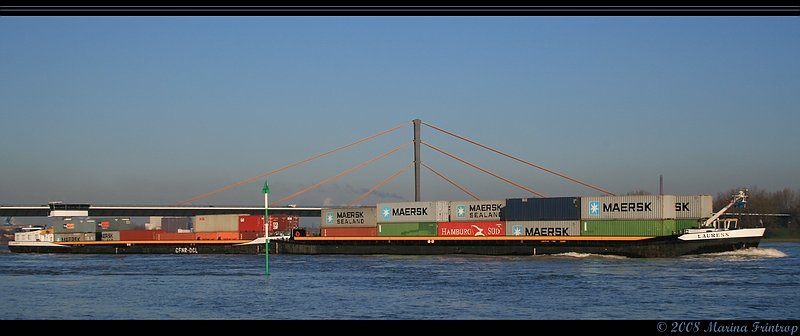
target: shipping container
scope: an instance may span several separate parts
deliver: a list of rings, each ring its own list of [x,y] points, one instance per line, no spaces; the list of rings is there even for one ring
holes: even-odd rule
[[[431,222],[445,222],[450,221],[449,216],[449,202],[445,201],[435,201],[431,202],[412,202],[390,203],[380,203],[376,205],[377,215],[376,223],[408,223]]]
[[[142,229],[143,227],[134,225],[130,218],[93,218],[97,224],[97,231],[117,231],[138,229]]]
[[[505,206],[506,202],[505,200],[491,200],[487,201],[451,201],[449,204],[450,214],[450,221],[455,222],[477,221],[482,222],[501,221],[502,215],[502,211]]]
[[[82,233],[91,232],[93,233],[97,231],[97,223],[94,219],[80,218],[74,218],[68,217],[54,220],[53,228],[55,233]]]
[[[682,232],[683,230],[688,229],[699,228],[702,223],[704,223],[705,219],[677,219],[676,222],[676,227],[678,232]]]
[[[243,240],[253,240],[261,237],[265,237],[263,231],[259,232],[251,231],[247,231],[245,232],[239,232],[240,239]]]
[[[699,195],[687,196],[683,196],[676,196],[676,202],[675,207],[677,219],[689,219],[708,218],[713,215],[713,200],[711,195]]]
[[[633,195],[629,196],[617,196],[581,197],[581,220],[603,220],[626,219],[676,219],[676,213],[675,208],[676,198],[674,195]]]
[[[158,240],[157,235],[161,234],[166,232],[162,230],[126,230],[124,231],[120,231],[120,240],[125,241],[147,241]]]
[[[240,237],[240,233],[235,231],[233,232],[200,232],[194,233],[197,240],[238,240]]]
[[[269,215],[269,221],[270,223],[269,228],[271,236],[278,233],[284,234],[289,233],[294,229],[299,227],[299,217],[297,216],[281,214],[274,215]]]
[[[330,237],[372,237],[377,236],[377,227],[326,227],[321,229],[321,236]]]
[[[160,222],[161,224],[161,229],[167,232],[177,233],[180,230],[186,230],[190,229],[191,225],[191,217],[162,217]]]
[[[241,215],[239,217],[238,232],[264,232],[265,228],[264,215]]]
[[[377,227],[377,236],[435,236],[438,234],[437,223],[433,222],[418,222],[416,223],[379,223]]]
[[[152,216],[149,218],[149,222],[147,226],[146,224],[146,229],[151,230],[156,230],[161,229],[161,221],[163,217],[161,216]]]
[[[506,221],[506,236],[581,236],[580,221],[576,220],[572,220],[570,221]]]
[[[96,241],[96,232],[81,232],[79,233],[58,233],[54,234],[54,242],[69,242],[92,241]]]
[[[486,221],[484,222],[443,222],[437,223],[437,236],[504,236],[506,233],[505,223],[500,221]]]
[[[269,215],[269,224],[268,228],[271,235],[278,233],[286,233],[299,226],[299,217],[295,216],[280,214],[275,215]],[[263,215],[239,215],[238,232],[258,232],[263,233],[265,228],[264,217]]]
[[[193,221],[194,231],[197,232],[229,232],[238,231],[239,225],[239,218],[241,215],[237,214],[235,215],[203,215],[195,216]],[[164,219],[162,219],[162,229],[164,224]]]
[[[184,241],[191,240],[197,240],[196,234],[191,232],[183,233],[164,232],[157,235],[157,240],[164,241],[180,240]]]
[[[366,227],[376,228],[377,224],[377,215],[375,207],[353,207],[351,208],[324,208],[321,210],[320,227],[325,228],[335,228],[339,227],[343,228]]]
[[[676,220],[672,219],[664,220],[585,220],[581,221],[581,231],[580,235],[585,236],[661,236],[677,234]]]
[[[102,232],[98,232],[97,235],[98,236],[97,240],[102,241],[119,241],[120,239],[120,231],[104,231]]]
[[[580,198],[576,197],[551,197],[549,198],[520,198],[506,199],[506,204],[503,212],[505,221],[545,221],[580,220]]]

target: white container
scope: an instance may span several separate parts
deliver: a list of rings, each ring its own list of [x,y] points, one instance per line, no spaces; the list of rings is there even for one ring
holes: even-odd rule
[[[675,206],[677,219],[693,219],[708,218],[713,215],[713,200],[711,195],[694,195],[692,196],[676,196],[676,201]]]
[[[506,221],[506,236],[580,236],[580,221],[575,220],[573,221]]]
[[[500,221],[502,216],[502,208],[504,208],[506,204],[506,200],[489,200],[487,201],[452,201],[449,203],[450,213],[450,221],[454,222],[477,221]]]
[[[445,201],[434,201],[432,202],[412,202],[390,203],[381,203],[377,204],[377,223],[392,223],[415,222],[449,222],[449,202]]]
[[[231,215],[209,215],[195,216],[193,222],[194,228],[194,232],[235,232],[239,230],[239,214],[233,214]]]
[[[675,195],[633,195],[631,196],[613,196],[591,197],[581,197],[581,220],[612,219],[676,219],[676,211],[675,207],[676,199]]]
[[[377,222],[376,207],[355,207],[353,208],[321,208],[321,219],[320,224],[321,228],[352,227],[377,227]]]

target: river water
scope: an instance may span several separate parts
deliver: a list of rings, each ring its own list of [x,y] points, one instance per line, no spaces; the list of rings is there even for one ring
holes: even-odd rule
[[[579,254],[515,257],[457,256],[320,256],[276,255],[269,258],[269,277],[265,276],[265,256],[241,255],[101,255],[15,254],[0,246],[0,319],[618,319],[800,319],[800,243],[762,243],[760,248],[734,252],[666,259],[636,259]]]

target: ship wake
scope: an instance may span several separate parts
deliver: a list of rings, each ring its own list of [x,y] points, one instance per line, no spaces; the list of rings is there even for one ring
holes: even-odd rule
[[[565,253],[555,254],[551,256],[553,256],[575,258],[592,258],[613,259],[628,259],[624,256],[614,255],[594,254],[590,253],[567,252]]]
[[[773,248],[754,248],[750,248],[717,253],[712,253],[699,255],[696,257],[704,257],[717,258],[719,257],[733,259],[752,259],[775,258],[782,258],[788,256],[783,252]]]

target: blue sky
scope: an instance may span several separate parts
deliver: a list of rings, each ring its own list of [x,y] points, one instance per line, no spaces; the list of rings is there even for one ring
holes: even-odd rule
[[[173,204],[407,122],[408,127],[355,148],[269,177],[273,199],[279,199],[411,140],[411,120],[416,118],[619,194],[641,189],[658,193],[658,175],[663,174],[667,194],[714,194],[743,185],[765,189],[800,188],[800,21],[800,17],[151,17],[0,17],[0,204],[43,204],[53,200],[99,204]],[[548,196],[598,195],[588,189],[423,128],[422,139]],[[412,160],[411,146],[395,155],[285,203],[309,205],[344,205]],[[532,195],[423,147],[422,160],[487,200]],[[408,171],[361,204],[413,200],[413,173]],[[201,200],[194,204],[260,204],[260,181]],[[423,200],[466,199],[470,197],[423,169]]]

